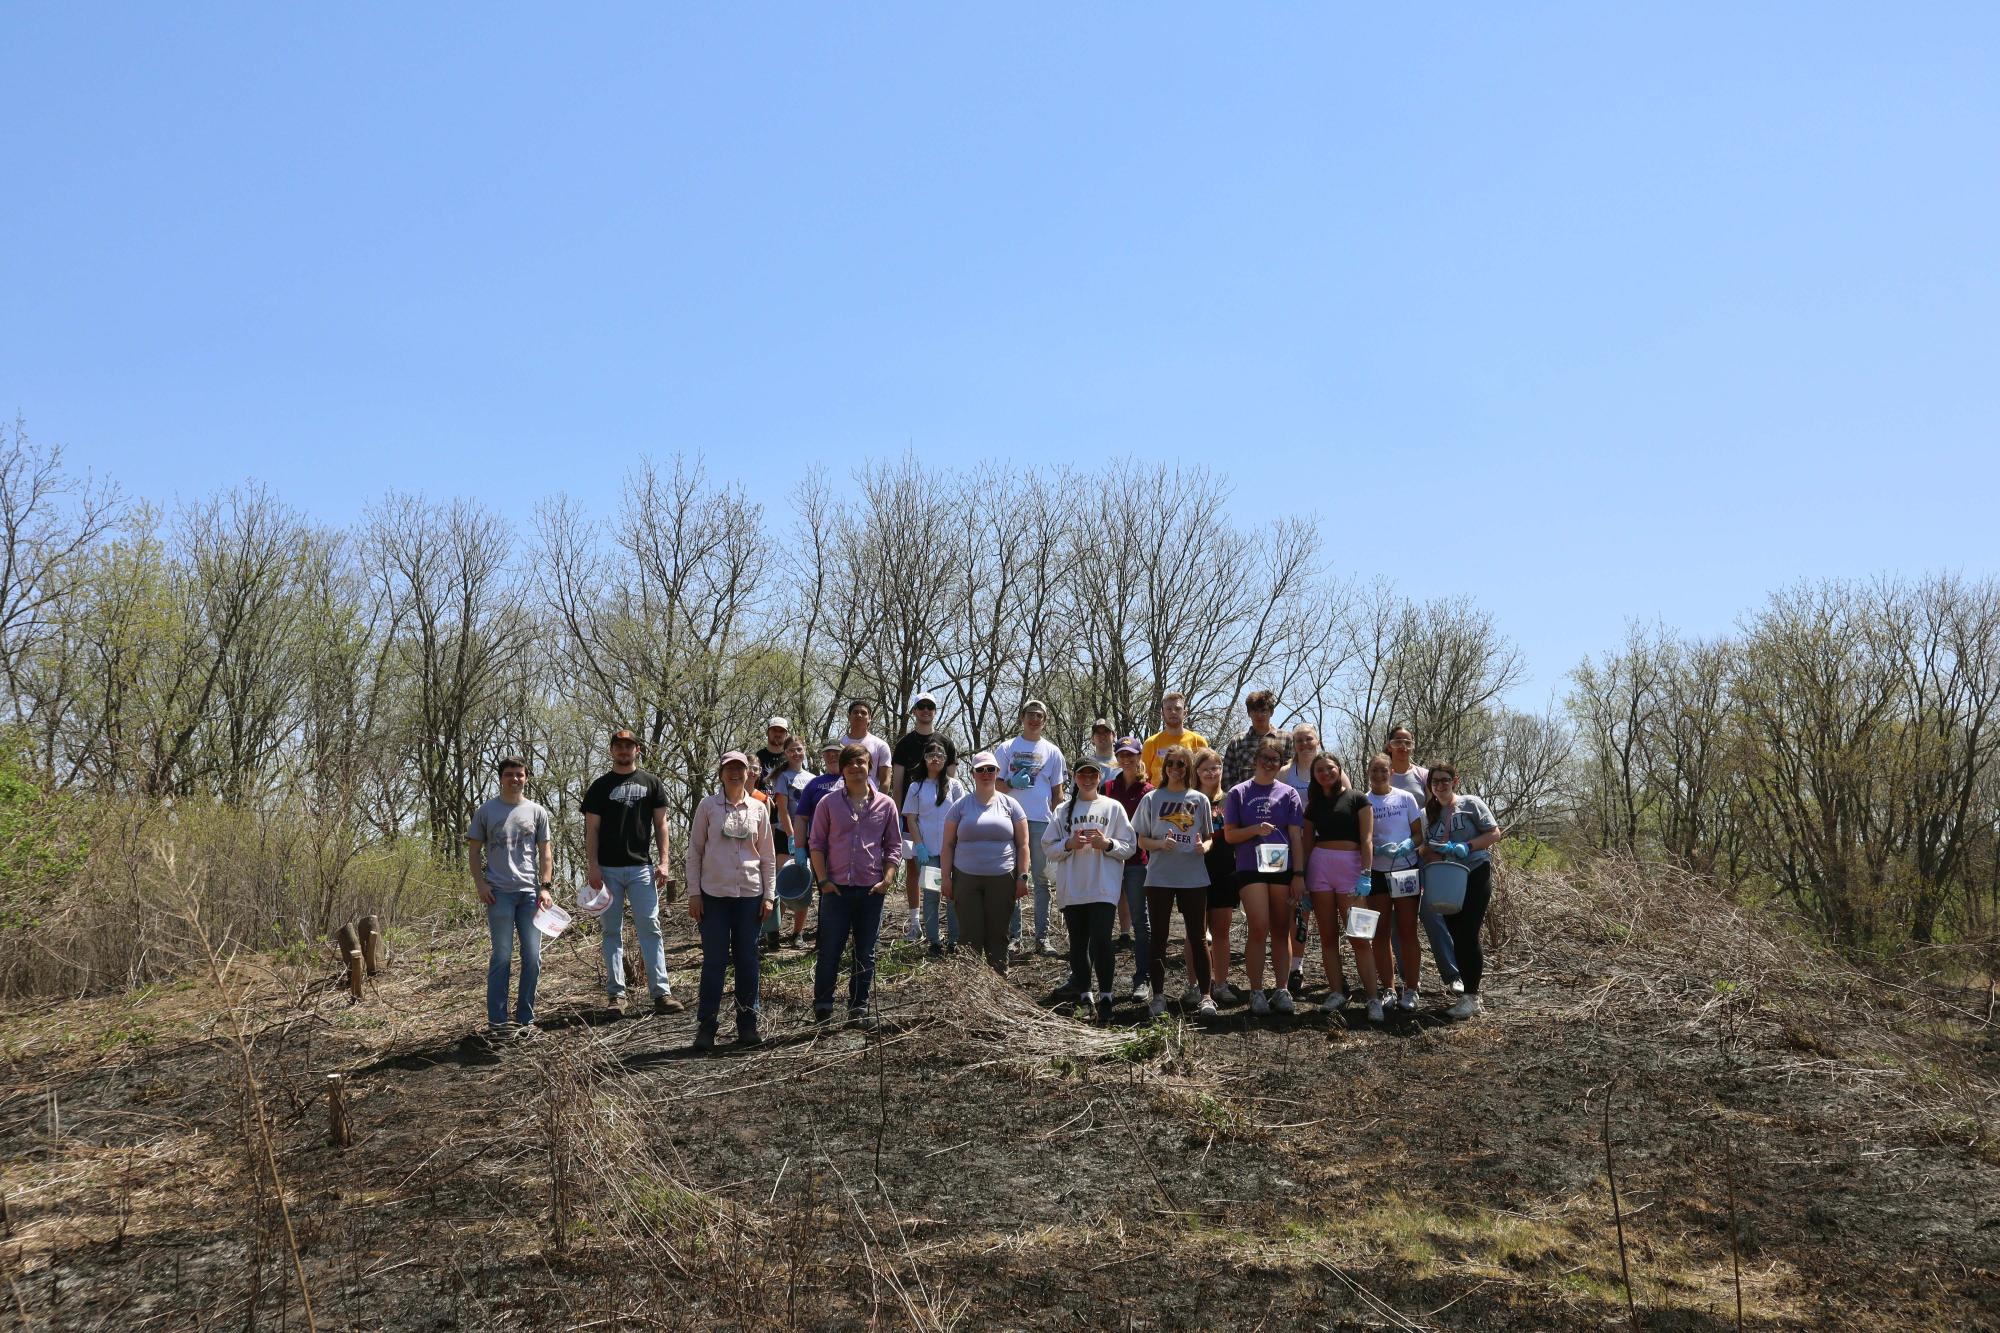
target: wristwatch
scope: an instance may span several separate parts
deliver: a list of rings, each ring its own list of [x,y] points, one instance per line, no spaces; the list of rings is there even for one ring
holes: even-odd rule
[[[824,889],[834,885],[834,881],[830,878],[825,878],[817,881],[816,888]]]
[[[539,886],[540,890],[544,892],[552,892],[553,886],[553,880],[541,882]]]

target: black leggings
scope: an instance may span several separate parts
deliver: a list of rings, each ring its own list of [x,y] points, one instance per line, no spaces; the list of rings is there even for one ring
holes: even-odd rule
[[[1146,891],[1150,936],[1149,982],[1156,998],[1165,994],[1165,959],[1173,909],[1178,905],[1183,924],[1186,950],[1193,963],[1197,984],[1202,995],[1208,995],[1211,988],[1211,971],[1205,939],[1207,896],[1206,887],[1180,888],[1148,885]]]
[[[1444,917],[1452,942],[1462,982],[1468,995],[1478,995],[1483,971],[1483,958],[1480,941],[1481,930],[1491,897],[1491,862],[1471,868],[1464,903],[1459,912]]]
[[[1113,902],[1095,902],[1081,905],[1063,907],[1062,912],[1069,939],[1069,963],[1072,982],[1087,984],[1093,964],[1097,979],[1096,993],[1109,997],[1113,988],[1114,962],[1113,934],[1118,906]]]

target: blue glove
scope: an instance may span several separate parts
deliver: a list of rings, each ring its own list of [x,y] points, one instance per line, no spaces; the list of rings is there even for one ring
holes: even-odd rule
[[[793,848],[793,860],[800,866],[810,870],[809,849],[805,842],[795,842]]]
[[[1377,856],[1389,857],[1398,854],[1399,844],[1385,842],[1377,844],[1374,850]]]
[[[1470,850],[1466,844],[1461,842],[1452,842],[1444,845],[1443,849],[1446,854],[1463,861],[1469,857]]]
[[[912,842],[910,846],[910,856],[917,865],[921,866],[929,864],[929,851],[922,842]]]

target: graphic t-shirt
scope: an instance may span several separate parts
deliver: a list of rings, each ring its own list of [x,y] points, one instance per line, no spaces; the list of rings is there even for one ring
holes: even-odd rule
[[[1426,840],[1436,843],[1457,842],[1464,843],[1497,827],[1497,822],[1482,798],[1468,794],[1460,794],[1455,798],[1453,808],[1447,811],[1441,811],[1435,827],[1426,829]],[[1470,867],[1490,862],[1490,848],[1471,851],[1465,863]]]
[[[770,790],[772,776],[785,766],[785,756],[783,747],[773,750],[767,745],[756,750],[753,756],[758,765],[760,776],[760,783],[765,790]]]
[[[1030,823],[1045,823],[1050,819],[1053,794],[1056,788],[1068,780],[1066,761],[1061,751],[1046,739],[1031,742],[1024,737],[1015,737],[994,748],[994,754],[1001,767],[1001,781],[1007,791],[1020,805]]]
[[[808,781],[801,791],[796,801],[794,811],[794,826],[799,828],[801,820],[808,829],[816,807],[823,798],[842,783],[839,773],[815,775]]]
[[[1422,819],[1422,807],[1409,792],[1392,786],[1388,793],[1379,795],[1370,790],[1367,797],[1374,810],[1373,840],[1376,844],[1399,843],[1412,837],[1414,827]],[[1418,863],[1414,852],[1402,857],[1373,856],[1372,869],[1380,871],[1412,868]]]
[[[645,770],[636,768],[630,774],[606,773],[590,785],[582,803],[583,813],[599,817],[597,845],[599,865],[621,867],[649,864],[653,829],[653,812],[666,806],[664,787],[656,776]]]
[[[1225,801],[1224,822],[1243,828],[1267,822],[1275,826],[1273,833],[1235,845],[1236,866],[1239,871],[1259,870],[1257,849],[1260,845],[1273,844],[1290,847],[1288,829],[1304,826],[1303,802],[1297,790],[1283,783],[1259,784],[1252,779],[1231,789]],[[1285,874],[1301,874],[1304,868],[1287,864]]]
[[[903,768],[906,774],[914,773],[921,774],[925,769],[924,752],[933,741],[939,743],[946,752],[945,773],[950,774],[958,758],[955,743],[946,734],[935,730],[927,736],[912,730],[898,740],[892,752],[892,763]]]
[[[494,892],[535,892],[539,886],[539,845],[551,840],[550,818],[545,808],[526,798],[512,804],[496,797],[481,804],[471,817],[466,834],[467,840],[481,842],[485,883]]]
[[[1150,886],[1181,888],[1201,887],[1210,883],[1210,874],[1198,843],[1212,835],[1212,814],[1208,798],[1197,791],[1170,791],[1160,788],[1149,790],[1140,803],[1134,821],[1135,833],[1142,837],[1175,839],[1177,846],[1150,854],[1146,882]]]

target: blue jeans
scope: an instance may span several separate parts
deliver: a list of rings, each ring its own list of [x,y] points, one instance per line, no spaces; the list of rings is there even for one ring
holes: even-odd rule
[[[1150,927],[1145,883],[1147,867],[1135,858],[1125,863],[1122,874],[1122,890],[1130,910],[1135,938],[1133,989],[1148,979],[1151,954]]]
[[[932,947],[940,946],[939,904],[942,899],[941,891],[922,889],[922,916],[924,937]],[[945,935],[943,941],[954,947],[959,943],[960,933],[955,902],[945,902]]]
[[[1052,889],[1046,866],[1046,853],[1042,840],[1048,821],[1028,821],[1030,860],[1030,874],[1033,891],[1033,915],[1035,940],[1040,943],[1048,939],[1050,906]],[[1021,909],[1017,898],[1010,920],[1009,939],[1018,941],[1021,934]]]
[[[1419,918],[1433,958],[1442,979],[1448,984],[1461,976],[1447,918],[1441,914],[1419,912]],[[1398,937],[1392,931],[1390,938],[1392,953],[1400,970],[1402,964],[1402,948]]]
[[[873,892],[872,886],[836,886],[833,890],[819,894],[819,926],[814,992],[814,1010],[823,1014],[832,1011],[834,991],[848,938],[853,936],[854,962],[849,985],[849,1009],[865,1008],[872,987],[878,939],[885,895]]]
[[[717,1024],[726,970],[733,964],[735,972],[735,1007],[738,1021],[759,1011],[760,962],[758,949],[761,897],[723,897],[703,895],[701,919],[698,924],[702,953],[696,1014],[698,1025]]]
[[[534,1022],[534,997],[539,977],[541,936],[532,923],[538,907],[536,892],[496,891],[495,902],[486,908],[491,947],[487,979],[487,1014],[489,1024],[497,1026],[508,1022],[507,1001],[515,936],[520,940],[521,966],[518,998],[514,1021],[526,1026]]]
[[[613,897],[603,916],[602,950],[607,970],[607,992],[613,1002],[621,999],[624,992],[622,932],[624,906],[631,907],[651,996],[658,997],[671,991],[660,926],[658,895],[651,865],[600,867],[604,882]]]

